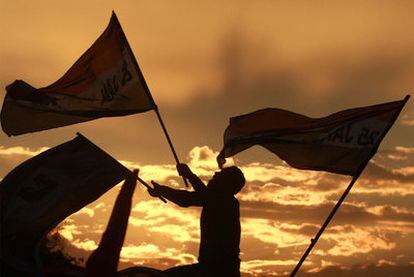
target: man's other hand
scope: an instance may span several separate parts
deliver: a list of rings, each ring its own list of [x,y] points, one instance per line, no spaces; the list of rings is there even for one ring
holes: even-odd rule
[[[153,188],[148,188],[148,190],[149,194],[153,197],[159,197],[161,196],[160,185],[154,181],[152,179],[151,182],[153,186]]]

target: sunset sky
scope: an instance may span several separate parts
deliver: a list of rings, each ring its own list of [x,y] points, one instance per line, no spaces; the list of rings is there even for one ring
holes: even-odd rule
[[[18,78],[36,87],[44,87],[57,80],[99,36],[108,24],[112,9],[116,12],[170,133],[179,157],[206,181],[218,170],[215,159],[222,146],[223,132],[230,117],[269,107],[282,108],[313,117],[321,117],[343,109],[397,100],[414,92],[414,1],[193,1],[15,1],[1,1],[0,74],[0,87],[4,88]],[[302,268],[302,276],[331,276],[340,271],[356,276],[379,276],[389,271],[405,277],[414,272],[414,101],[410,100],[375,155]],[[293,169],[262,148],[255,147],[235,156],[232,162],[241,168],[247,178],[247,185],[238,196],[241,209],[242,237],[241,245],[242,273],[246,276],[282,276],[292,270],[351,179],[347,176]],[[177,177],[173,157],[153,111],[130,116],[95,120],[90,122],[14,137],[0,133],[0,179],[21,162],[44,150],[73,138],[79,131],[130,168],[139,168],[141,178],[183,189],[182,180]],[[137,186],[126,239],[121,255],[121,269],[136,264],[162,269],[176,265],[196,262],[199,242],[199,208],[185,209],[150,198],[145,189]],[[67,241],[67,251],[72,255],[86,257],[95,249],[106,226],[119,185],[61,223],[60,231]]]

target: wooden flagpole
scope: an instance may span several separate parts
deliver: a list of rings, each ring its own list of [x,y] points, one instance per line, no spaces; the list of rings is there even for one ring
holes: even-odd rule
[[[167,130],[160,114],[158,107],[155,102],[150,91],[142,72],[139,66],[136,58],[129,43],[118,19],[115,13],[113,11],[113,16],[114,16],[117,22],[120,27],[121,32],[128,50],[132,56],[132,60],[136,69],[137,73],[145,92],[146,92],[147,96],[151,101],[153,106],[153,108],[156,114],[160,124],[168,143],[171,150],[173,154],[176,164],[179,164],[180,162],[173,145]],[[182,177],[187,188],[189,186],[187,180],[183,177]]]
[[[290,276],[293,277],[297,272],[309,254],[328,225],[338,209],[341,205],[344,200],[349,193],[354,184],[358,178],[360,174],[359,173],[357,177],[353,177],[350,183],[345,191],[339,200],[330,213],[320,229],[314,238],[311,239],[311,243],[310,244],[302,256],[300,260],[292,272]]]
[[[300,260],[292,272],[290,276],[294,277],[309,254],[328,225],[343,202],[357,180],[363,171],[370,160],[377,151],[380,144],[373,148],[368,156],[366,161],[362,164],[358,170],[356,175],[352,179],[350,183],[334,207],[317,233],[315,237],[311,239],[311,243],[310,244],[302,256]],[[410,97],[410,95],[406,95],[399,111],[395,113],[395,114],[388,124],[378,141],[381,142],[384,137],[392,126]]]

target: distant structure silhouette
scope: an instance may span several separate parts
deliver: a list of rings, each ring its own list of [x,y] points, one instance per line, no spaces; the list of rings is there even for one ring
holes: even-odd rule
[[[200,263],[171,268],[164,271],[168,276],[240,276],[240,269],[239,248],[241,229],[240,225],[239,202],[234,196],[242,189],[245,183],[245,179],[241,170],[234,166],[225,168],[220,171],[215,173],[212,179],[208,182],[207,186],[196,176],[186,164],[178,164],[177,169],[180,175],[189,180],[194,189],[194,192],[173,189],[169,187],[161,185],[153,181],[154,188],[149,190],[150,195],[155,197],[162,196],[182,207],[197,206],[203,207],[200,220],[201,238],[198,261]]]

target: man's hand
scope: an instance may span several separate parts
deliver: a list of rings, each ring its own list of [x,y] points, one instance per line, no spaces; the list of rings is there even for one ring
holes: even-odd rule
[[[178,172],[180,176],[182,176],[186,178],[188,178],[193,175],[192,171],[191,170],[188,166],[187,164],[179,163],[176,167]]]
[[[161,196],[160,185],[154,181],[152,179],[151,182],[153,186],[153,188],[148,188],[148,190],[149,194],[153,197],[159,197]]]

